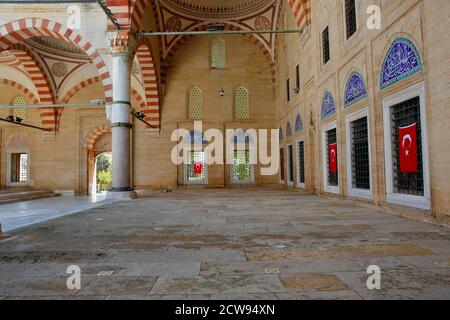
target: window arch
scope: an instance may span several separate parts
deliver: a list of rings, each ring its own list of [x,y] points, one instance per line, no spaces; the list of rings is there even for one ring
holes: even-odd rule
[[[292,136],[292,128],[290,123],[288,120],[286,127],[286,136],[288,137]]]
[[[297,133],[302,131],[303,129],[303,122],[301,117],[298,113],[295,121],[295,132]]]
[[[202,119],[203,113],[203,98],[202,91],[197,87],[193,87],[187,91],[187,110],[188,118],[191,120],[198,120]]]
[[[211,68],[216,69],[221,69],[225,68],[225,63],[226,59],[225,54],[225,42],[222,40],[217,39],[212,41],[211,46]]]
[[[13,106],[10,113],[12,116],[20,118],[24,120],[26,116],[26,108],[19,106],[23,106],[27,105],[27,101],[25,97],[21,95],[18,95],[12,98],[10,105]]]
[[[234,117],[237,119],[247,119],[250,117],[249,110],[249,93],[247,89],[243,87],[240,87],[235,90],[234,95]]]

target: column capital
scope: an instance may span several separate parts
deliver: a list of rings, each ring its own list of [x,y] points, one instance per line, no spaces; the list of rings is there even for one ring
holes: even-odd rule
[[[108,37],[110,44],[111,50],[113,55],[133,55],[137,44],[136,38],[135,38],[134,34],[129,31],[119,31],[117,32],[113,32],[109,33]]]

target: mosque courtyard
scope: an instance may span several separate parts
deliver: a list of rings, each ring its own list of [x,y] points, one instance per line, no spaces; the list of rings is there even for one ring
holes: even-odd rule
[[[153,191],[138,200],[106,203],[83,211],[3,233],[0,240],[0,299],[256,299],[450,299],[450,230],[434,225],[403,218],[368,205],[364,206],[351,201],[320,197],[289,190],[262,188],[230,189],[181,189],[170,192]],[[68,290],[68,266],[80,267],[81,289]],[[369,266],[379,266],[381,289],[368,290]]]

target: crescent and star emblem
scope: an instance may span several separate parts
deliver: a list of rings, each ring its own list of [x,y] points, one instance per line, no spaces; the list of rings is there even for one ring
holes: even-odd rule
[[[412,145],[412,138],[410,134],[407,134],[403,136],[402,145],[402,146],[405,151],[405,155],[408,156],[409,156],[410,149]],[[409,145],[406,149],[405,145],[406,141],[408,141],[409,139]]]

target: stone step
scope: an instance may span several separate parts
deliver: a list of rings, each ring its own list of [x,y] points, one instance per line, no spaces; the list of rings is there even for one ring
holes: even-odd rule
[[[0,193],[0,205],[24,201],[29,201],[34,200],[54,197],[60,194],[55,193],[51,190],[2,190]]]

